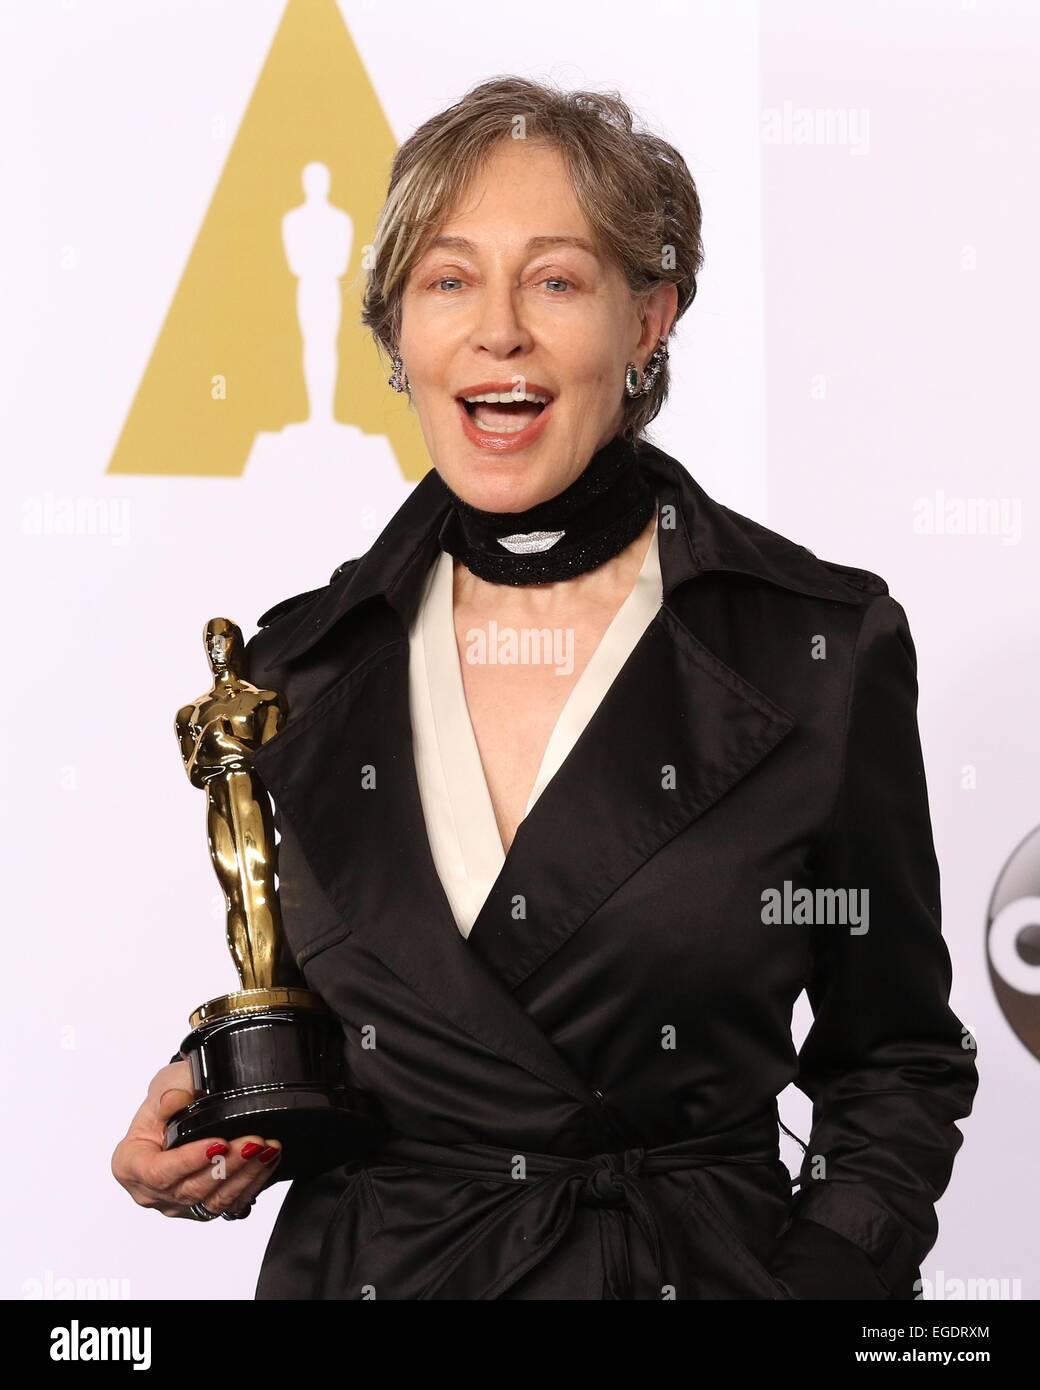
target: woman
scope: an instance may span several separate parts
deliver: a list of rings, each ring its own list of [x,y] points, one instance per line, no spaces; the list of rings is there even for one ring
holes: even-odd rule
[[[485,83],[419,129],[396,155],[366,296],[365,321],[393,359],[392,385],[409,393],[434,465],[366,554],[339,567],[328,585],[276,605],[246,648],[249,678],[287,693],[290,720],[254,757],[275,806],[285,932],[302,977],[341,1018],[352,1081],[379,1104],[389,1132],[376,1151],[291,1186],[270,1237],[257,1298],[909,1298],[937,1231],[934,1204],[947,1185],[978,1081],[971,1040],[948,1006],[950,975],[917,726],[915,653],[903,610],[877,575],[831,563],[718,504],[643,434],[668,392],[667,341],[695,293],[701,254],[698,192],[678,152],[634,126],[622,101],[508,78]],[[185,1103],[186,1062],[161,1069],[112,1166],[138,1201],[174,1216],[241,1215],[277,1170],[278,1143],[236,1141],[222,1182],[210,1177],[206,1141],[161,1153],[161,1120]],[[777,1095],[794,1078],[815,1104],[797,1196],[778,1154]],[[799,1056],[790,1037],[792,1006],[807,988],[815,1021]]]

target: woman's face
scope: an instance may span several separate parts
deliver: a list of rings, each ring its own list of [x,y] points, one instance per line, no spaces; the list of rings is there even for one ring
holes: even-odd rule
[[[674,317],[678,293],[671,283],[658,287],[646,302],[644,322],[620,271],[593,246],[593,234],[576,201],[563,158],[555,149],[535,142],[507,139],[496,149],[412,271],[403,296],[400,353],[428,451],[441,477],[461,498],[486,511],[521,511],[560,492],[582,472],[594,452],[615,435],[621,426],[626,362],[642,367]],[[512,396],[509,402],[464,404],[462,397],[495,392]],[[547,406],[523,400],[525,393],[550,397]]]

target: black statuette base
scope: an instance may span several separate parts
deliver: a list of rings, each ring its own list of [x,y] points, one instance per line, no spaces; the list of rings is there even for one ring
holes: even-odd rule
[[[349,1085],[343,1053],[343,1036],[338,1022],[331,1013],[293,1008],[270,1008],[203,1023],[183,1040],[180,1054],[190,1062],[197,1099],[167,1122],[165,1148],[211,1137],[231,1141],[251,1134],[281,1142],[283,1152],[274,1171],[274,1182],[310,1176],[358,1156],[377,1144],[386,1127],[375,1104]]]

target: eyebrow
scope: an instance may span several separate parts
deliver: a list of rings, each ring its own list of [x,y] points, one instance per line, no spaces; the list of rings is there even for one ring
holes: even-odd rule
[[[584,237],[569,235],[543,235],[530,238],[525,249],[529,252],[555,246],[568,246],[583,250],[594,256],[598,255],[595,247]],[[477,254],[477,245],[465,237],[442,235],[433,239],[426,248],[427,253],[437,249],[449,249],[458,250],[470,255]]]

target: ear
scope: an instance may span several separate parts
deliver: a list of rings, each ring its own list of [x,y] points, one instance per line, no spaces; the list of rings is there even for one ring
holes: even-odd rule
[[[642,358],[642,366],[661,340],[667,339],[676,316],[678,305],[678,288],[673,282],[661,281],[645,296],[641,309],[642,328],[637,350]]]

